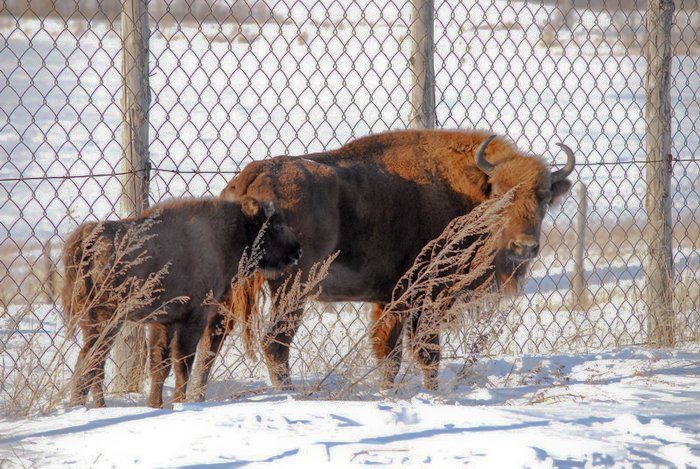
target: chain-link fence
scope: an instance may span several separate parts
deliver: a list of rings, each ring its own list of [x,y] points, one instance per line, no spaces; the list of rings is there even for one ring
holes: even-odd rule
[[[544,226],[544,246],[520,297],[501,307],[511,309],[508,326],[490,353],[570,352],[646,343],[647,305],[644,267],[650,255],[647,246],[647,136],[645,75],[647,71],[647,3],[639,1],[453,1],[437,3],[434,12],[434,87],[437,128],[487,128],[511,138],[522,149],[554,159],[554,143],[562,141],[577,150],[576,178],[588,192],[573,191],[560,208],[551,209]],[[358,136],[409,126],[416,73],[411,47],[423,39],[411,37],[414,23],[411,1],[322,2],[309,0],[237,1],[148,1],[150,103],[147,122],[151,204],[171,197],[216,195],[247,162],[280,154],[299,154],[337,147]],[[119,216],[125,192],[124,133],[130,119],[122,105],[125,47],[122,19],[123,4],[115,0],[6,0],[0,8],[0,286],[3,401],[10,400],[20,385],[27,386],[26,370],[40,374],[59,353],[71,366],[77,349],[65,333],[55,293],[61,279],[57,257],[65,237],[81,222]],[[680,0],[673,15],[671,91],[671,204],[674,270],[672,275],[675,342],[696,340],[700,331],[700,161],[700,35],[699,3]],[[368,316],[361,305],[340,304],[312,306],[296,339],[292,365],[293,373],[316,370],[344,355],[367,330]],[[215,381],[262,373],[259,363],[243,359],[234,336]],[[470,354],[467,332],[451,332],[444,354],[457,358]],[[589,202],[577,229],[578,192]],[[585,286],[571,293],[576,268]],[[577,246],[583,252],[583,264],[575,263]]]

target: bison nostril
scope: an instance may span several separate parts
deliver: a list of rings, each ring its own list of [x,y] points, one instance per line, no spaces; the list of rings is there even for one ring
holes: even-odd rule
[[[534,257],[539,251],[539,244],[536,240],[532,239],[518,239],[516,240],[511,240],[508,244],[508,249],[518,256],[521,257]]]
[[[290,256],[290,259],[294,261],[298,261],[301,257],[303,253],[302,249],[301,248],[297,248]]]

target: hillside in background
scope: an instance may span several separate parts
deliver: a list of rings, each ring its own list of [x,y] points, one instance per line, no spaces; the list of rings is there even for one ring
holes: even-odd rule
[[[233,0],[229,1],[217,0],[212,1],[198,0],[149,0],[149,11],[152,21],[158,22],[197,23],[217,22],[221,23],[234,22],[239,24],[252,23],[264,23],[276,18],[265,2],[257,1],[251,5],[245,0]],[[0,12],[0,16],[11,16],[17,18],[60,18],[66,20],[111,21],[118,20],[122,8],[120,0],[4,0]]]

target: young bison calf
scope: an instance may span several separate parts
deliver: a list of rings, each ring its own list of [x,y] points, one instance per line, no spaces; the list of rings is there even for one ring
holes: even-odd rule
[[[262,250],[257,266],[265,275],[278,275],[288,266],[297,262],[302,254],[298,241],[269,202],[262,203],[248,196],[239,203],[214,200],[192,200],[172,202],[152,207],[139,216],[122,220],[83,224],[74,231],[65,244],[63,252],[65,271],[62,299],[70,323],[80,325],[84,342],[77,361],[71,405],[83,405],[91,388],[96,408],[104,406],[103,387],[105,362],[114,339],[124,320],[144,322],[150,326],[149,348],[151,384],[148,406],[161,407],[163,384],[173,363],[176,376],[175,403],[183,400],[198,341],[218,310],[207,299],[222,300],[227,294],[245,248],[251,248],[260,232]]]

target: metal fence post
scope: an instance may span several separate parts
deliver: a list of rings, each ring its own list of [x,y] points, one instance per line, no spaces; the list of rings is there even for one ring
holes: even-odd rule
[[[571,303],[573,307],[581,309],[587,309],[590,305],[590,298],[585,279],[584,255],[585,249],[585,237],[587,214],[587,187],[583,182],[579,182],[577,186],[577,195],[578,201],[576,221],[575,226],[577,238],[574,253],[574,268],[571,286]]]
[[[149,185],[148,114],[150,100],[148,51],[149,41],[148,7],[147,0],[124,0],[121,18],[121,25],[123,54],[122,69],[123,84],[122,107],[124,114],[124,127],[122,136],[123,156],[123,171],[127,173],[123,180],[123,191],[120,204],[122,216],[138,215],[148,204]],[[145,374],[146,352],[144,327],[126,323],[115,344],[113,355],[117,370],[113,386],[115,392],[138,392],[142,390]]]
[[[646,24],[648,35],[647,45],[646,101],[645,114],[647,129],[646,141],[647,161],[647,191],[645,204],[648,218],[645,237],[648,245],[648,254],[645,259],[646,282],[645,286],[648,314],[647,323],[647,343],[658,346],[671,346],[674,341],[674,322],[672,278],[673,269],[672,258],[672,235],[670,181],[671,177],[670,94],[672,50],[671,31],[674,9],[674,0],[649,0],[646,16]]]
[[[413,81],[410,96],[412,108],[409,118],[409,127],[418,128],[434,128],[436,123],[435,106],[435,77],[433,57],[434,53],[434,0],[412,0],[411,24],[409,33],[412,45],[409,61],[413,76]]]

